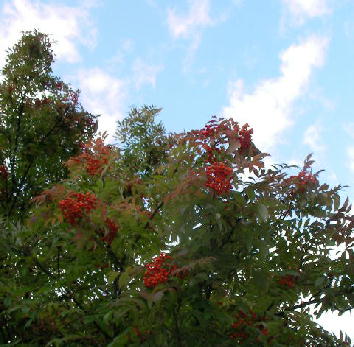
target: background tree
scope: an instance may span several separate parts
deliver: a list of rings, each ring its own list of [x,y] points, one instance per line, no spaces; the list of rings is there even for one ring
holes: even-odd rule
[[[33,32],[24,32],[22,38],[13,48],[9,50],[5,65],[2,71],[3,78],[0,87],[0,214],[14,220],[19,220],[25,217],[30,204],[30,199],[37,195],[46,187],[67,177],[68,172],[63,162],[80,151],[80,144],[89,140],[97,129],[96,116],[84,111],[79,101],[79,92],[72,89],[59,78],[53,75],[52,68],[54,57],[49,37],[37,31]]]
[[[263,158],[267,155],[257,152],[252,144],[252,129],[229,120],[215,118],[202,129],[174,136],[170,144],[165,140],[163,159],[150,166],[148,175],[142,170],[138,135],[134,151],[127,150],[127,142],[120,155],[119,149],[105,145],[102,138],[86,143],[81,154],[69,160],[70,177],[35,198],[37,205],[24,225],[15,227],[0,240],[2,247],[7,247],[9,255],[3,263],[0,275],[1,321],[0,328],[2,343],[68,346],[236,346],[343,346],[349,344],[349,339],[338,339],[315,324],[308,307],[315,305],[316,316],[329,309],[341,313],[353,309],[354,292],[353,249],[353,219],[348,201],[340,202],[340,186],[332,188],[320,182],[319,174],[311,171],[312,159],[307,157],[302,168],[283,164],[264,169]],[[137,129],[154,128],[154,117],[146,117],[141,123],[124,129],[127,140],[135,134],[144,134]],[[130,166],[125,166],[127,153],[137,153],[130,156]],[[339,254],[333,254],[333,247],[339,247]]]
[[[154,121],[157,115],[162,109],[151,106],[144,106],[141,108],[133,108],[130,112],[127,117],[122,120],[117,122],[116,138],[118,139],[122,153],[122,164],[130,174],[147,175],[153,172],[162,162],[166,162],[168,150],[168,145],[172,145],[174,138],[168,136],[162,123]]]

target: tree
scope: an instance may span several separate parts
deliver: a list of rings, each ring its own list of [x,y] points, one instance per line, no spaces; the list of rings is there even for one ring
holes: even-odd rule
[[[63,163],[80,152],[80,144],[88,141],[96,131],[97,125],[95,121],[96,116],[84,111],[79,101],[79,92],[74,90],[59,78],[53,75],[52,68],[54,57],[49,37],[37,31],[33,32],[24,32],[22,38],[8,53],[6,64],[2,70],[3,80],[0,85],[0,215],[7,217],[14,221],[24,219],[30,206],[30,199],[37,195],[45,188],[67,177],[68,171]]]
[[[161,122],[155,123],[155,116],[162,110],[153,106],[145,106],[140,109],[133,108],[127,117],[120,121],[118,121],[118,125],[116,133],[116,138],[120,141],[122,152],[122,164],[130,175],[147,175],[153,172],[162,162],[166,162],[169,145],[173,144],[173,137],[167,137],[165,129]]]
[[[104,137],[93,140],[84,146],[82,153],[66,162],[71,174],[68,179],[44,191],[35,198],[36,205],[24,225],[16,227],[2,244],[8,247],[8,255],[1,270],[1,280],[8,273],[13,274],[6,282],[0,281],[2,342],[55,346],[236,346],[344,346],[350,343],[348,339],[341,341],[314,323],[308,307],[315,305],[316,316],[329,309],[341,313],[352,309],[354,300],[353,241],[353,219],[348,201],[342,202],[339,195],[341,186],[332,187],[320,182],[320,172],[313,173],[311,156],[307,157],[302,168],[282,164],[264,168],[263,158],[267,157],[252,145],[252,129],[231,120],[213,118],[202,130],[168,136],[163,130],[157,132],[165,153],[147,167],[139,148],[146,153],[145,133],[155,134],[154,115],[148,107],[133,111],[141,119],[141,123],[121,122],[117,133],[126,133],[121,150],[104,144]],[[331,255],[332,247],[339,247],[339,255]],[[125,139],[131,139],[134,133],[133,150]]]

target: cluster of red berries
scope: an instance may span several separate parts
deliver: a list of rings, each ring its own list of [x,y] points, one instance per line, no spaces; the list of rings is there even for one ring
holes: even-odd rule
[[[237,150],[239,154],[247,152],[251,145],[251,136],[253,131],[247,123],[240,128],[239,124],[231,119],[227,120],[221,118],[217,119],[215,116],[209,121],[203,129],[191,132],[195,143],[204,149],[206,156],[205,162],[209,164],[206,168],[207,181],[206,186],[214,190],[219,195],[228,192],[232,187],[231,182],[233,169],[224,163],[218,162],[217,158],[222,153],[227,153],[231,147],[231,152]]]
[[[206,170],[207,179],[206,186],[214,190],[218,195],[228,192],[232,188],[231,183],[231,176],[233,172],[232,168],[228,167],[224,163],[220,163],[216,162],[207,167]]]
[[[313,184],[317,184],[318,182],[315,176],[311,173],[304,170],[302,170],[298,175],[289,177],[286,182],[288,183],[286,184],[294,184],[296,187],[298,191],[303,192],[306,190],[307,186]]]
[[[290,275],[286,275],[279,278],[278,283],[283,286],[285,286],[289,288],[293,288],[295,285],[296,280],[294,276]]]
[[[96,207],[96,197],[92,194],[88,193],[84,194],[80,193],[71,193],[67,198],[60,201],[59,206],[63,214],[66,221],[72,225],[74,225],[82,218],[84,211],[89,212]]]
[[[257,322],[264,320],[262,317],[257,317],[256,313],[250,310],[250,314],[246,314],[241,309],[238,314],[237,313],[235,317],[237,320],[232,324],[231,328],[236,331],[234,331],[229,335],[231,339],[236,339],[240,342],[244,341],[250,337],[248,333],[245,330],[246,326],[253,326],[257,327],[261,334],[265,336],[269,336],[269,332],[267,328],[266,328],[261,324],[257,324]]]
[[[115,238],[118,231],[118,227],[111,218],[106,218],[105,223],[109,231],[101,239],[109,244],[111,244],[114,239]]]
[[[109,159],[109,156],[111,152],[111,146],[105,146],[103,139],[99,138],[94,141],[87,144],[82,145],[83,149],[83,153],[78,156],[70,159],[70,161],[82,164],[83,163],[86,168],[87,173],[92,176],[101,174],[103,170],[103,166],[107,164]]]
[[[0,177],[3,179],[7,179],[8,175],[8,171],[6,166],[4,165],[0,165]]]
[[[172,257],[162,253],[159,256],[154,258],[152,262],[145,265],[146,271],[143,278],[144,284],[147,288],[152,288],[158,285],[158,284],[167,282],[172,273],[177,270],[177,266],[170,263]]]

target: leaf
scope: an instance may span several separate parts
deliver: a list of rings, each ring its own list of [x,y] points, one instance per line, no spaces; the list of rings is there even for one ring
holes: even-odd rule
[[[120,288],[127,286],[133,276],[141,271],[142,270],[138,267],[130,266],[122,273],[121,274],[119,280],[119,287],[122,287]]]
[[[259,204],[258,209],[258,213],[261,218],[263,221],[267,220],[269,216],[267,207],[263,204]]]
[[[337,194],[335,194],[333,198],[333,210],[336,211],[337,211],[340,205],[340,196]]]
[[[109,283],[112,284],[119,275],[121,273],[117,271],[112,271],[107,274],[107,278]]]
[[[256,285],[259,288],[263,288],[261,289],[265,291],[263,292],[267,292],[269,284],[268,277],[267,273],[263,270],[259,271],[254,272],[254,281]]]

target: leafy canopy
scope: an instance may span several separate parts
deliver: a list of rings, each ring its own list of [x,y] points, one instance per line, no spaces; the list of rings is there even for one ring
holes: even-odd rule
[[[74,90],[59,78],[53,75],[52,68],[54,57],[49,37],[37,31],[32,32],[24,32],[22,37],[16,45],[9,50],[5,65],[2,71],[3,79],[0,85],[0,214],[14,221],[24,219],[30,206],[30,199],[37,195],[45,188],[67,177],[69,172],[63,163],[71,157],[77,155],[80,150],[80,144],[88,141],[96,131],[97,126],[96,117],[85,111],[79,102],[79,92]]]
[[[311,156],[307,157],[302,168],[282,164],[264,168],[263,158],[267,157],[252,144],[252,129],[231,120],[213,118],[203,129],[180,134],[167,135],[162,126],[153,121],[159,109],[144,107],[132,111],[128,118],[119,123],[118,133],[123,144],[121,148],[104,145],[104,136],[88,142],[80,154],[67,161],[70,177],[46,190],[34,199],[36,205],[24,225],[7,226],[9,231],[1,236],[1,246],[8,250],[2,256],[0,283],[1,311],[0,320],[1,342],[55,346],[246,346],[343,346],[349,343],[348,338],[341,341],[314,323],[308,308],[314,304],[317,316],[329,310],[341,313],[352,309],[354,301],[353,240],[353,219],[348,201],[342,202],[339,194],[342,186],[330,187],[321,181],[319,172],[313,172]],[[148,153],[155,153],[152,161]]]

